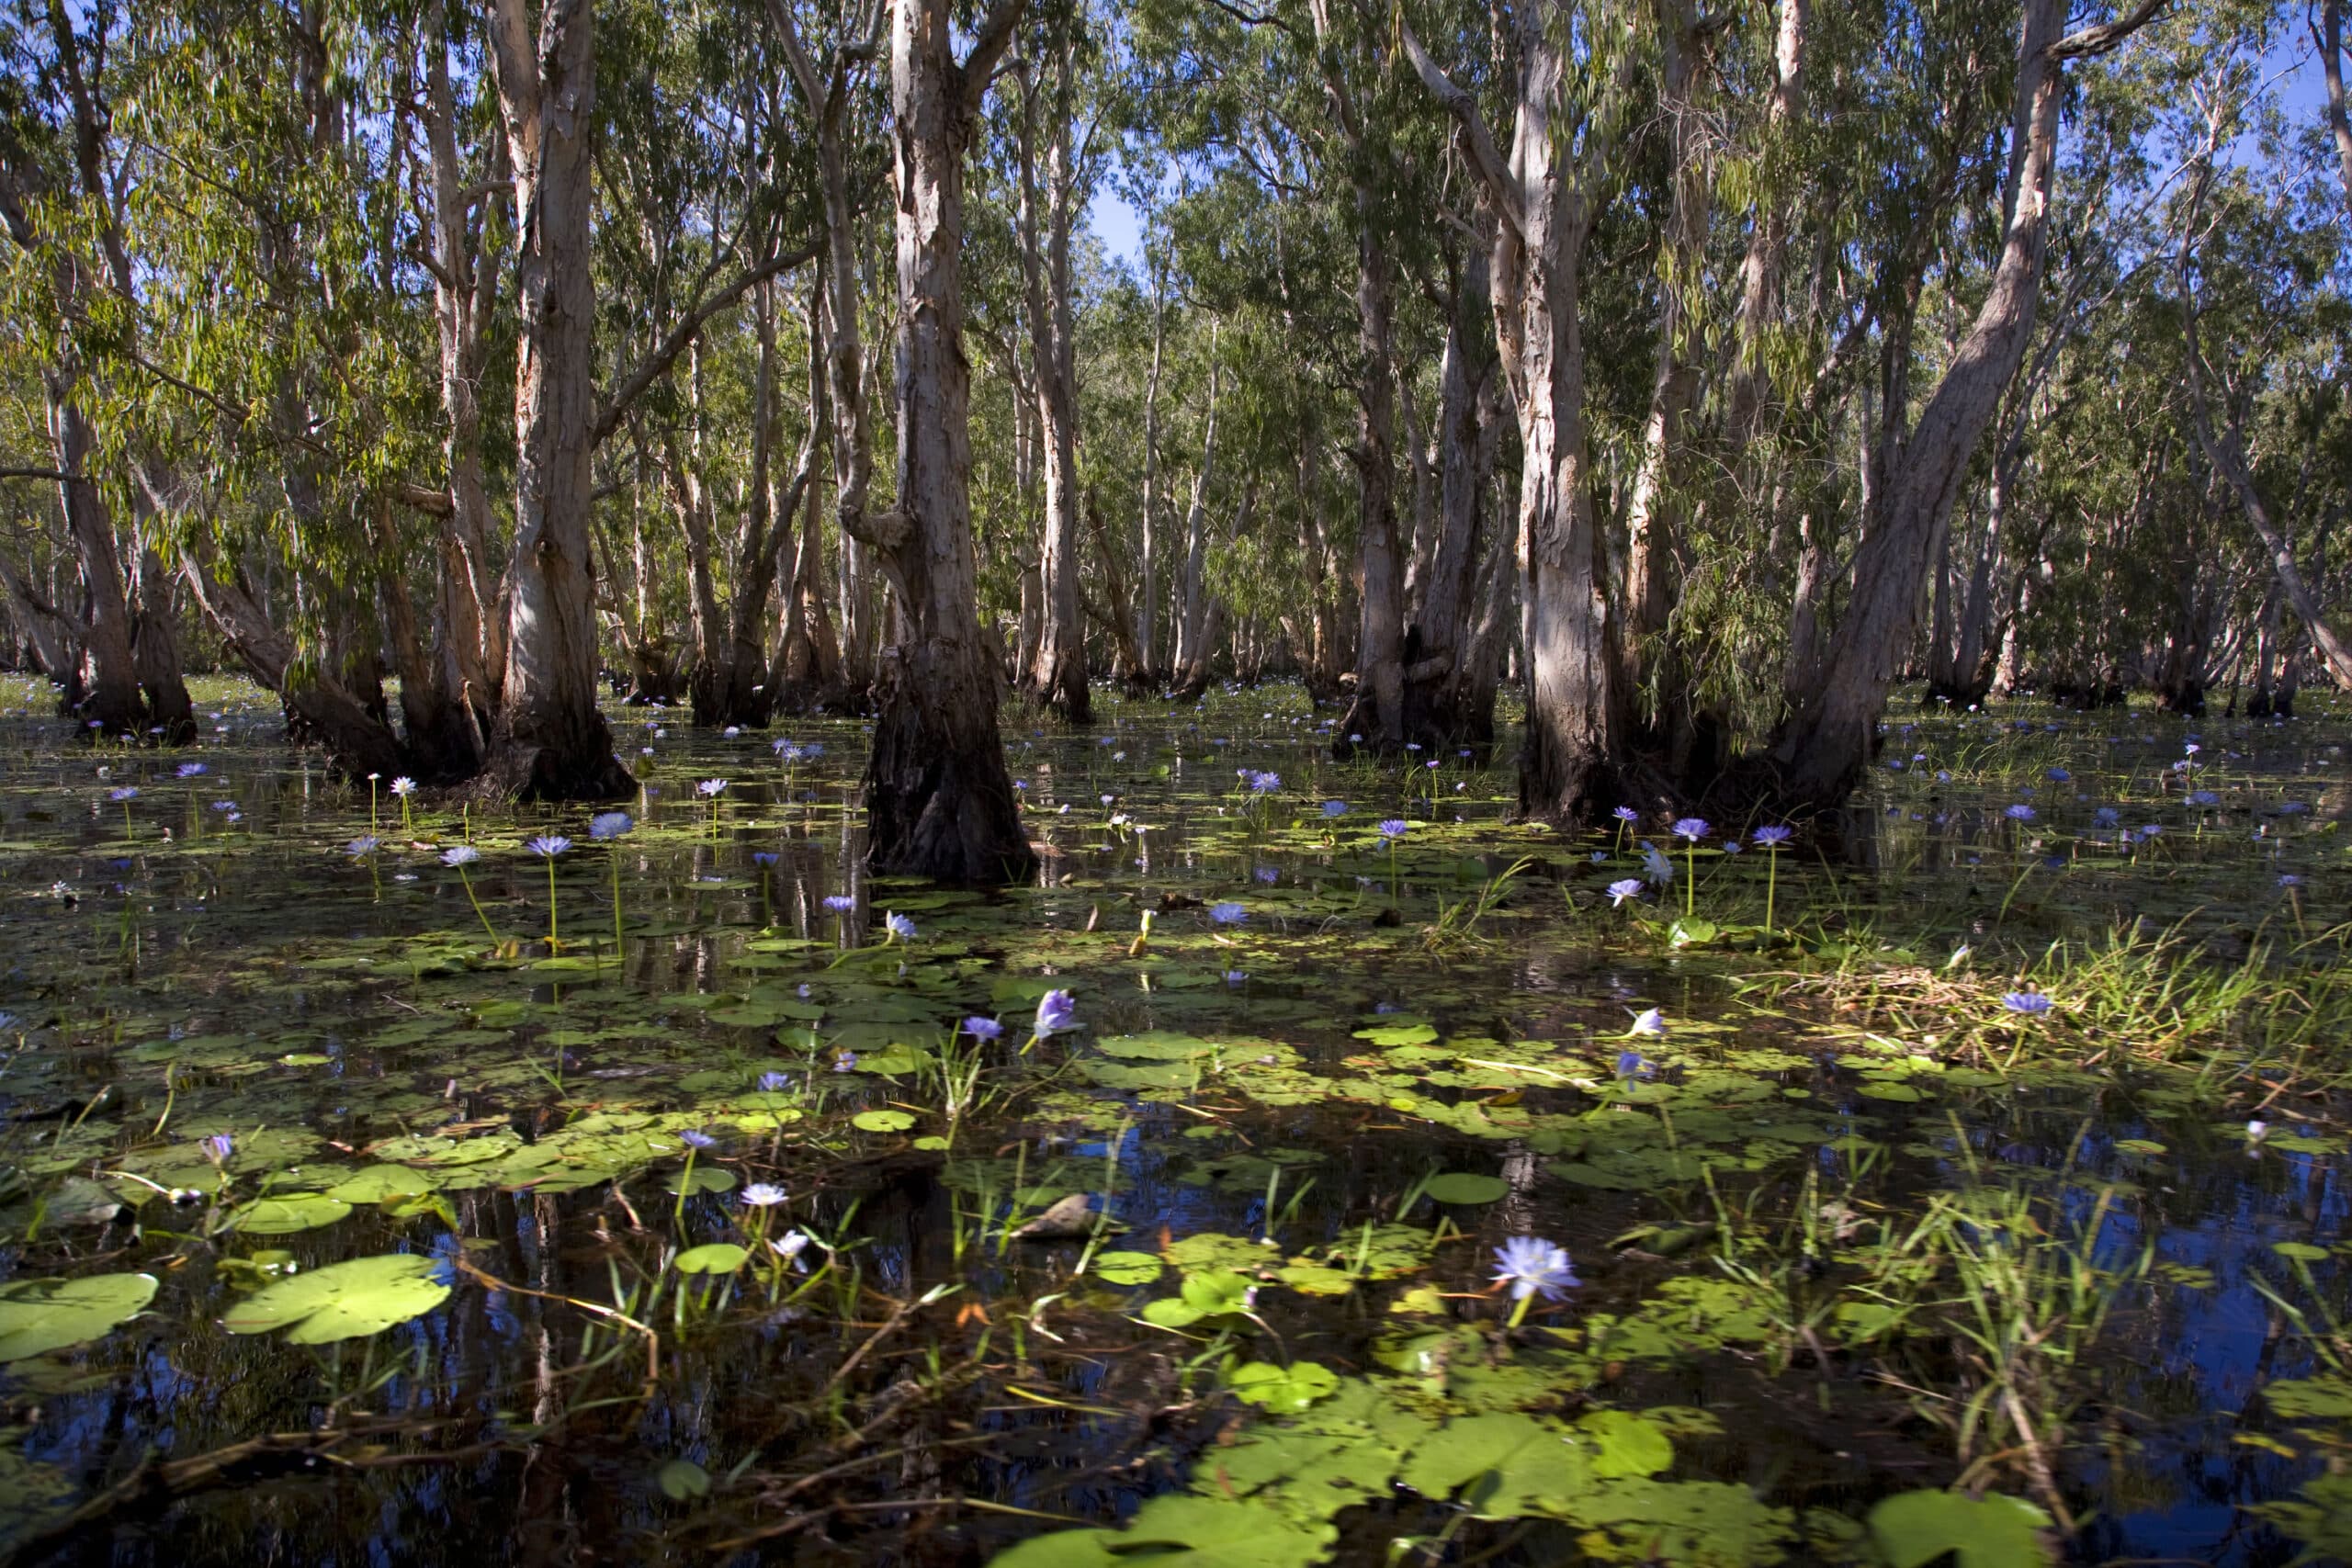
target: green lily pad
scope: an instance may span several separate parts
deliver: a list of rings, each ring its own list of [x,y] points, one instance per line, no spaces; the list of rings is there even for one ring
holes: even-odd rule
[[[1125,1285],[1147,1284],[1158,1280],[1164,1268],[1158,1258],[1147,1254],[1123,1251],[1112,1251],[1100,1254],[1092,1260],[1091,1270],[1111,1283]]]
[[[379,1203],[393,1199],[417,1196],[437,1190],[441,1184],[437,1177],[404,1165],[380,1164],[363,1168],[346,1179],[327,1190],[325,1196],[349,1204]]]
[[[1248,1306],[1251,1283],[1245,1276],[1223,1270],[1210,1270],[1188,1276],[1182,1284],[1180,1296],[1148,1303],[1141,1314],[1145,1321],[1158,1326],[1174,1329],[1187,1327],[1205,1318],[1238,1313]]]
[[[157,1280],[143,1273],[119,1273],[68,1280],[42,1279],[15,1280],[0,1286],[0,1362],[13,1361],[101,1337],[144,1308],[156,1292]]]
[[[1578,1432],[1589,1439],[1595,1450],[1591,1461],[1594,1474],[1602,1478],[1653,1475],[1668,1469],[1673,1463],[1673,1447],[1669,1436],[1657,1424],[1631,1412],[1605,1410],[1589,1413],[1577,1422]]]
[[[663,1464],[656,1473],[657,1483],[663,1494],[673,1501],[682,1502],[707,1495],[713,1480],[704,1468],[691,1461],[676,1458]]]
[[[664,1190],[686,1196],[707,1193],[719,1193],[733,1190],[737,1184],[737,1178],[734,1172],[723,1167],[697,1165],[690,1170],[684,1168],[672,1173],[664,1181]]]
[[[696,1247],[681,1252],[673,1260],[673,1266],[684,1274],[718,1274],[731,1273],[741,1268],[750,1256],[745,1247],[729,1243],[714,1243]]]
[[[861,1112],[851,1119],[854,1126],[868,1132],[886,1133],[901,1132],[913,1127],[917,1118],[911,1113],[898,1110],[877,1109]]]
[[[331,1224],[349,1215],[352,1205],[325,1194],[309,1193],[259,1199],[238,1209],[233,1219],[237,1229],[247,1234],[269,1235],[294,1234]]]
[[[1440,1203],[1473,1205],[1495,1201],[1508,1195],[1510,1189],[1508,1183],[1498,1178],[1465,1172],[1446,1172],[1431,1178],[1423,1186],[1424,1193]]]
[[[450,1286],[437,1278],[441,1266],[437,1258],[412,1254],[391,1254],[349,1260],[272,1283],[224,1314],[223,1325],[232,1333],[248,1335],[286,1327],[288,1343],[311,1345],[370,1336],[434,1309],[450,1295]]]
[[[1960,1568],[2040,1568],[2052,1560],[2040,1532],[2050,1528],[2052,1520],[2042,1509],[2027,1500],[1996,1494],[1977,1500],[1950,1492],[1917,1491],[1886,1498],[1872,1508],[1867,1523],[1874,1541],[1894,1568],[1919,1568],[1949,1553],[1956,1553]]]
[[[1268,1362],[1249,1362],[1230,1372],[1227,1381],[1236,1396],[1244,1402],[1280,1413],[1297,1413],[1336,1392],[1340,1379],[1326,1367],[1312,1361],[1300,1361],[1286,1368]]]

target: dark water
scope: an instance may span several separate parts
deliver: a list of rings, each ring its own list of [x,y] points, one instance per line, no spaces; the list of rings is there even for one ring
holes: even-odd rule
[[[1577,841],[1508,822],[1509,764],[1332,765],[1299,693],[1272,687],[1182,710],[1129,704],[1094,736],[1012,730],[1008,752],[1046,861],[1037,885],[986,896],[865,881],[851,805],[863,733],[838,722],[722,739],[615,719],[649,786],[624,837],[592,842],[585,812],[496,817],[343,785],[275,742],[269,711],[224,693],[215,742],[187,755],[91,750],[48,719],[0,720],[6,922],[0,1267],[11,1281],[147,1274],[153,1298],[119,1327],[1,1367],[0,1527],[61,1562],[971,1562],[1065,1525],[1113,1525],[1173,1492],[1262,1510],[1250,1550],[1198,1539],[1192,1562],[1384,1561],[1408,1536],[1429,1562],[1877,1562],[1862,1522],[1883,1497],[1958,1482],[2064,1506],[2071,1560],[2287,1562],[2303,1539],[2244,1510],[2295,1497],[2346,1433],[2342,1420],[2284,1417],[2258,1396],[2267,1382],[2324,1376],[2341,1287],[2344,807],[2340,721],[2189,725],[2141,713],[1938,720],[1890,734],[1887,767],[1839,840],[1723,856],[1724,822],[1690,861],[1663,821]],[[1384,1484],[1343,1508],[1236,1481],[1260,1440],[1415,1458],[1505,1411],[1559,1427],[1623,1411],[1672,1439],[1645,1519]],[[348,1259],[432,1258],[446,1296],[376,1332],[310,1346],[229,1327],[258,1288]],[[1521,1235],[1564,1246],[1582,1284],[1506,1337],[1492,1249]],[[2045,1462],[1956,1411],[1997,1381],[1984,1341],[2023,1317],[2038,1346],[2012,1372]],[[1138,1315],[1193,1277],[1254,1283],[1246,1311],[1170,1330]],[[1296,1427],[1234,1394],[1247,1363],[1324,1371]],[[1119,1234],[1036,1240],[1004,1234],[1068,1194],[1092,1194]],[[1358,1398],[1434,1425],[1422,1442],[1313,1427]],[[1675,881],[1612,909],[1607,885],[1641,873],[1637,839],[1669,850]],[[1072,991],[1082,1027],[1020,1050],[1046,988]],[[972,1014],[1004,1021],[968,1089],[955,1078]],[[746,1244],[740,1271],[681,1273],[681,1248]],[[1127,1284],[1095,1268],[1102,1252],[1161,1258],[1159,1278]],[[547,864],[521,844],[562,832],[551,953]],[[1441,1172],[1495,1179],[1464,1202],[1419,1193]],[[794,1227],[820,1238],[789,1264],[760,1244]],[[2020,984],[2058,998],[2043,1019],[2001,1006]]]

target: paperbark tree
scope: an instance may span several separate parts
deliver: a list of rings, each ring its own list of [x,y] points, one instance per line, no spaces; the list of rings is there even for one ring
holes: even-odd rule
[[[978,619],[969,501],[968,366],[964,355],[962,272],[964,162],[989,82],[1025,0],[994,0],[960,62],[956,56],[949,0],[893,0],[891,58],[899,326],[895,391],[898,414],[898,509],[864,524],[904,617],[906,637],[885,656],[879,715],[864,779],[871,864],[878,871],[977,884],[1017,880],[1035,863],[1019,818],[997,729],[997,674],[987,656]]]
[[[1627,662],[1623,679],[1629,693],[1641,686],[1648,644],[1666,629],[1675,599],[1674,563],[1679,509],[1675,486],[1688,481],[1680,472],[1684,424],[1697,396],[1701,378],[1693,324],[1711,209],[1711,169],[1702,122],[1702,96],[1713,65],[1703,55],[1713,24],[1702,22],[1695,0],[1655,0],[1659,59],[1658,111],[1665,119],[1673,171],[1668,220],[1660,240],[1657,328],[1650,397],[1627,515],[1625,630],[1620,643]]]
[[[1581,260],[1605,191],[1634,55],[1622,36],[1592,38],[1588,47],[1614,50],[1615,61],[1579,67],[1606,83],[1583,103],[1563,90],[1569,20],[1555,2],[1522,6],[1514,16],[1514,128],[1507,163],[1474,99],[1450,79],[1408,28],[1400,36],[1421,82],[1455,121],[1466,162],[1485,188],[1498,218],[1492,264],[1497,330],[1505,372],[1512,387],[1521,442],[1519,543],[1529,671],[1526,745],[1521,756],[1520,806],[1524,814],[1563,823],[1588,821],[1634,792],[1628,694],[1623,689],[1593,500],[1585,411],[1586,369],[1578,307]]]
[[[1081,196],[1076,93],[1076,17],[1064,12],[1048,38],[1046,61],[1023,64],[1020,118],[1019,233],[1043,479],[1044,525],[1039,561],[1040,614],[1035,647],[1023,673],[1023,682],[1037,699],[1071,724],[1091,723],[1080,583],[1083,551],[1077,450],[1079,419],[1070,239]]]
[[[2066,34],[2064,0],[2024,0],[2013,95],[2003,244],[1985,299],[1883,480],[1885,492],[1854,558],[1850,599],[1818,672],[1780,729],[1770,751],[1778,795],[1793,808],[1828,809],[1843,804],[1868,764],[1886,696],[1912,638],[1929,546],[1948,519],[1968,464],[2019,366],[2030,340],[2041,281],[2066,62],[2111,51],[2153,17],[2164,0],[2146,0],[2120,20]]]
[[[504,137],[488,137],[480,185],[469,183],[458,148],[458,105],[448,68],[446,9],[442,0],[431,0],[421,30],[426,78],[423,117],[431,177],[431,262],[444,427],[443,446],[448,509],[439,529],[438,586],[428,694],[414,710],[408,738],[411,750],[438,761],[428,773],[463,778],[483,765],[489,731],[497,718],[505,657],[505,615],[481,446],[481,388],[488,351],[484,329],[495,305],[499,265],[497,210],[505,181]]]
[[[2184,215],[2177,263],[2189,411],[2196,439],[2218,475],[2231,489],[2268,558],[2278,583],[2337,685],[2352,689],[2352,649],[2331,625],[2318,598],[2300,569],[2290,545],[2257,485],[2245,449],[2242,416],[2234,407],[2225,407],[2223,419],[2215,419],[2207,388],[2216,378],[2203,353],[2199,333],[2199,304],[2194,278],[2195,240],[2216,156],[2230,127],[2217,98]],[[2341,85],[2331,64],[2331,118],[2341,116]],[[2339,21],[2332,0],[2328,16],[2331,62]]]
[[[816,128],[814,151],[824,220],[824,276],[827,291],[821,319],[827,378],[825,402],[831,417],[834,510],[841,536],[842,594],[842,642],[831,669],[821,669],[814,643],[806,646],[811,660],[810,695],[839,702],[842,683],[861,696],[872,682],[867,652],[871,643],[865,619],[865,525],[874,459],[874,433],[859,314],[857,207],[852,198],[848,138],[852,99],[865,69],[877,54],[884,13],[877,0],[852,0],[842,17],[842,33],[820,66],[800,37],[787,0],[766,0],[767,16],[784,51],[790,75]]]
[[[1350,455],[1358,477],[1361,595],[1356,686],[1351,706],[1336,731],[1335,750],[1344,758],[1359,745],[1384,755],[1401,752],[1407,739],[1403,607],[1405,564],[1400,553],[1395,491],[1396,397],[1394,358],[1394,267],[1387,249],[1374,150],[1347,70],[1364,53],[1360,69],[1378,71],[1377,51],[1364,49],[1359,28],[1336,26],[1330,0],[1310,0],[1314,50],[1324,85],[1325,109],[1342,152],[1351,204],[1355,245],[1356,364],[1351,368],[1357,406],[1357,443]]]
[[[76,335],[88,321],[94,296],[110,290],[129,299],[133,277],[120,231],[107,146],[108,112],[102,83],[92,76],[83,39],[62,0],[45,7],[60,122],[50,128],[70,173],[53,179],[41,147],[31,145],[12,128],[0,135],[0,225],[47,284],[55,347],[39,373],[60,510],[81,577],[83,609],[76,633],[81,672],[66,690],[74,713],[101,734],[159,737],[176,745],[194,738],[193,708],[180,673],[166,592],[152,573],[140,574],[148,590],[134,605],[110,504],[91,465],[99,446],[85,408],[87,371]],[[83,257],[62,236],[43,231],[35,222],[35,209],[45,197],[85,220],[99,254]]]
[[[518,215],[515,534],[509,575],[508,660],[493,744],[492,770],[500,787],[528,796],[605,799],[631,792],[635,782],[614,755],[612,735],[597,705],[598,656],[589,518],[593,491],[591,463],[597,417],[593,361],[594,299],[588,250],[594,198],[591,142],[595,121],[594,0],[545,0],[535,36],[522,0],[494,0],[491,55],[510,146]]]

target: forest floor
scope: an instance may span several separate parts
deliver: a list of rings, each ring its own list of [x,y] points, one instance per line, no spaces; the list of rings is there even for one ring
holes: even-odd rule
[[[207,684],[208,737],[185,753],[91,747],[18,679],[0,684],[0,1559],[122,1564],[792,1562],[878,1564],[1743,1563],[2108,1562],[2278,1563],[2352,1559],[2352,923],[2350,722],[2338,711],[2278,724],[2031,707],[1895,721],[1839,861],[1766,823],[1634,823],[1578,839],[1513,822],[1509,755],[1332,763],[1328,724],[1293,686],[1213,694],[1199,710],[1102,697],[1088,733],[1007,713],[1007,751],[1046,874],[997,895],[867,879],[858,866],[859,725],[813,722],[721,738],[644,709],[613,715],[644,788],[623,821],[549,809],[495,815],[334,780],[249,687]]]

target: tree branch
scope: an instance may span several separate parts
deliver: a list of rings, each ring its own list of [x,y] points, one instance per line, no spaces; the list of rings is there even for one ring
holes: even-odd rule
[[[995,0],[976,34],[975,40],[962,66],[964,106],[967,114],[975,118],[991,80],[998,62],[1011,43],[1013,32],[1026,7],[1027,0]]]
[[[1400,15],[1398,22],[1398,39],[1424,85],[1457,123],[1459,139],[1472,166],[1500,216],[1515,237],[1524,241],[1524,227],[1519,191],[1511,184],[1508,167],[1472,96],[1453,83],[1433,60]]]
[[[826,102],[824,82],[800,39],[790,15],[788,0],[766,0],[766,14],[779,39],[791,73],[813,118],[822,115]]]
[[[2115,21],[2082,29],[2060,39],[2047,50],[2047,58],[2055,62],[2095,57],[2112,51],[2154,18],[2164,7],[2167,0],[2141,0],[2130,14]]]
[[[591,434],[591,446],[600,445],[613,433],[636,400],[668,370],[711,317],[734,305],[745,293],[763,280],[809,262],[818,253],[818,247],[812,243],[746,269],[710,295],[705,296],[620,382],[599,413]]]

